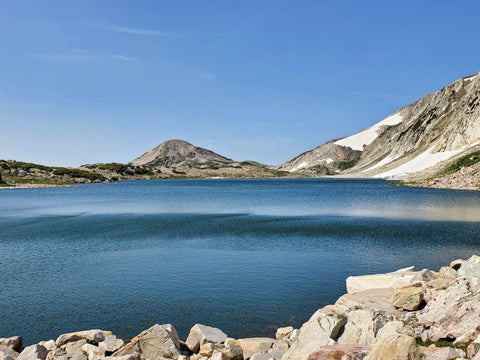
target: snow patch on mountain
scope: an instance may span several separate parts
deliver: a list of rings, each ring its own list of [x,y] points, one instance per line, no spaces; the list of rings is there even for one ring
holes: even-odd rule
[[[360,132],[351,136],[338,140],[333,144],[349,147],[354,150],[363,151],[364,146],[368,145],[374,141],[378,136],[378,131],[384,126],[392,126],[401,123],[403,119],[401,113],[396,113],[389,116],[383,120],[367,129]]]

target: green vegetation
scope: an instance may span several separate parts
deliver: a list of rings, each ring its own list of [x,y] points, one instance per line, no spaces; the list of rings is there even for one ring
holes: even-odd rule
[[[460,349],[464,351],[467,355],[468,351],[466,347],[465,347],[454,345],[453,342],[447,340],[441,339],[437,341],[433,341],[429,339],[428,339],[424,341],[420,337],[416,337],[416,344],[420,346],[423,346],[428,347],[433,344],[437,347],[450,347]]]
[[[104,181],[107,179],[102,175],[91,172],[84,170],[68,168],[58,167],[60,168],[55,168],[53,173],[54,175],[63,176],[68,176],[74,178],[83,178],[88,179],[92,181],[101,180],[99,181]]]
[[[442,175],[446,175],[454,173],[460,170],[465,167],[469,167],[479,162],[480,162],[480,151],[477,151],[464,156],[460,158],[444,170]]]
[[[415,181],[409,181],[407,182],[403,181],[400,181],[396,182],[392,182],[387,185],[390,186],[416,186],[419,184]]]
[[[338,165],[339,169],[341,170],[345,170],[353,167],[357,163],[359,159],[355,159],[353,160],[341,162]]]

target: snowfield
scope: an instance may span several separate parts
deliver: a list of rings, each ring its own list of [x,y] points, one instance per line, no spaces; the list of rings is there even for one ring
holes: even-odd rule
[[[363,151],[363,146],[368,145],[376,139],[378,135],[378,130],[383,126],[392,126],[401,123],[403,119],[400,113],[396,113],[389,116],[383,120],[369,128],[351,136],[338,140],[334,144],[352,148],[354,150]]]

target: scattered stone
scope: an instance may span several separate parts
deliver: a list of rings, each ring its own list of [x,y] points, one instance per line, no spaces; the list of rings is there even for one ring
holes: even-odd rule
[[[336,345],[322,346],[316,351],[310,354],[307,359],[310,360],[335,360],[339,359],[356,360],[362,360],[370,353],[371,349],[369,346],[359,345],[345,344],[343,345]]]
[[[190,332],[186,341],[187,346],[192,352],[197,353],[202,345],[209,343],[222,343],[227,339],[227,335],[219,329],[199,324],[195,324],[190,331]]]
[[[224,349],[223,352],[225,356],[226,357],[231,360],[242,360],[244,359],[243,355],[243,351],[240,345],[236,344],[227,344]]]
[[[14,337],[4,338],[0,338],[0,345],[6,346],[17,352],[21,350],[22,346],[22,337],[18,336],[12,336]]]
[[[177,359],[179,355],[181,355],[178,335],[176,329],[171,324],[161,325],[157,324],[139,334],[128,343],[115,352],[112,356],[116,356],[127,355],[135,353],[140,353],[145,359],[154,359],[158,357],[163,357],[173,359]]]
[[[415,310],[419,307],[422,302],[423,298],[423,289],[420,283],[416,283],[418,284],[409,285],[398,288],[395,288],[394,293],[393,306],[401,309],[410,311]]]
[[[100,342],[98,346],[102,349],[107,352],[112,352],[112,353],[116,351],[124,345],[124,344],[123,340],[119,339],[117,339],[115,335],[110,335],[106,336],[104,341]]]
[[[342,315],[337,314],[326,309],[319,309],[310,319],[310,320],[301,327],[298,339],[290,348],[281,360],[305,360],[309,353],[317,350],[321,346],[328,345],[331,340],[336,340],[340,332],[343,328],[346,322],[346,317]]]
[[[84,339],[88,342],[93,344],[98,345],[99,342],[104,341],[105,337],[113,334],[109,331],[104,331],[96,329],[94,330],[90,330],[71,333],[63,334],[58,337],[56,341],[56,345],[57,347],[65,344],[69,342],[72,342]]]
[[[19,355],[16,359],[19,360],[45,360],[47,356],[48,352],[48,351],[44,346],[37,344],[36,344],[25,348]]]
[[[420,348],[416,344],[415,338],[401,334],[396,335],[383,338],[375,344],[370,353],[365,359],[368,360],[419,360],[424,359],[424,355]]]
[[[276,332],[275,337],[278,340],[282,340],[290,334],[290,333],[295,329],[291,326],[287,327],[284,327],[278,328]]]
[[[258,353],[266,353],[270,349],[271,349],[273,345],[277,340],[270,338],[264,338],[261,337],[257,338],[250,338],[238,339],[237,344],[241,347],[244,352],[247,352],[252,355]]]
[[[205,343],[200,349],[198,353],[201,355],[208,357],[210,357],[212,356],[215,349],[215,344],[211,343]]]

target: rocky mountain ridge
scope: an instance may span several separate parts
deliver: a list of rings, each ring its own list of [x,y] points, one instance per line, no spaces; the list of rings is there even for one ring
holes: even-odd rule
[[[312,174],[332,174],[351,177],[368,177],[401,179],[434,177],[455,160],[480,150],[480,73],[456,80],[439,91],[427,95],[418,101],[399,110],[373,126],[349,137],[328,142],[285,163],[277,168],[285,171],[300,172]]]
[[[174,326],[169,324],[161,325],[156,324],[129,340],[120,340],[111,331],[97,330],[79,331],[58,336],[56,340],[48,340],[23,348],[21,337],[0,338],[0,359],[7,360],[245,360],[438,360],[464,359],[480,360],[480,256],[473,255],[469,260],[456,260],[436,271],[425,269],[418,271],[412,266],[391,273],[355,276],[346,279],[347,293],[339,298],[336,303],[317,310],[301,328],[281,327],[276,330],[275,338],[259,337],[237,339],[231,338],[218,328],[197,324],[192,327],[186,340],[181,342]]]

